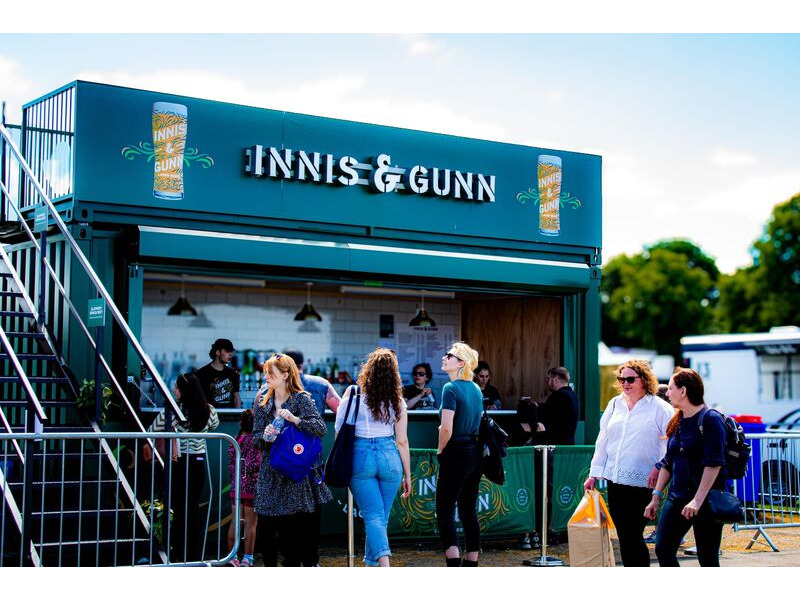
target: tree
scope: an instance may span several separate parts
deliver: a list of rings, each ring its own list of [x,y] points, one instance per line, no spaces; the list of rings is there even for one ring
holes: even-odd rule
[[[752,244],[751,251],[753,265],[736,271],[733,275],[722,277],[720,284],[721,297],[716,316],[718,325],[723,331],[734,332],[768,331],[772,326],[789,325],[800,325],[800,193],[775,206],[762,236]]]
[[[635,346],[653,348],[659,353],[670,354],[679,362],[680,358],[680,339],[683,335],[708,333],[714,319],[710,299],[716,296],[716,278],[711,276],[718,273],[715,262],[698,247],[689,241],[664,241],[653,245],[641,253],[631,256],[623,255],[613,258],[604,269],[601,283],[602,321],[603,339],[610,345]]]

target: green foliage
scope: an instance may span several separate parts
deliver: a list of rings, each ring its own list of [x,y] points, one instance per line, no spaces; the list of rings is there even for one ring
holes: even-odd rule
[[[79,389],[78,395],[76,399],[76,406],[80,409],[93,413],[95,406],[95,393],[96,385],[94,380],[88,380],[84,379]],[[113,402],[113,390],[106,384],[102,384],[101,410],[100,421],[105,421]]]
[[[632,256],[622,255],[613,258],[604,269],[601,287],[603,340],[608,344],[652,348],[660,353],[673,355],[678,362],[680,358],[680,338],[685,335],[707,333],[711,328],[713,316],[712,303],[717,295],[715,274],[719,274],[714,261],[689,241],[664,241],[653,245],[643,252]]]
[[[736,271],[733,275],[723,277],[720,284],[721,297],[716,316],[720,329],[729,332],[767,331],[770,327],[784,325],[800,325],[800,234],[800,193],[784,202],[776,205],[761,237],[752,244],[753,265]]]

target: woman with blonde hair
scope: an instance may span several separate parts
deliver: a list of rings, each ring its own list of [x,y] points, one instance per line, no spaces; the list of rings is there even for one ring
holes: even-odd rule
[[[610,401],[603,414],[588,477],[584,484],[584,490],[594,489],[598,477],[607,480],[609,510],[616,527],[624,566],[650,566],[650,555],[642,534],[649,519],[643,516],[651,497],[650,489],[654,486],[659,473],[655,466],[665,454],[667,426],[675,411],[657,396],[658,382],[647,361],[634,359],[626,362],[617,369],[617,390],[621,393]]]
[[[349,485],[364,521],[366,537],[364,562],[369,566],[388,567],[391,554],[387,533],[389,514],[402,481],[403,497],[407,497],[411,492],[410,454],[407,433],[407,413],[396,356],[390,349],[378,348],[369,355],[358,376],[359,395],[355,386],[349,386],[337,411],[335,428],[338,435],[347,414],[356,414],[352,475]],[[358,402],[358,412],[350,408],[350,402]]]
[[[275,354],[266,361],[264,368],[267,384],[267,392],[255,400],[254,433],[263,436],[261,440],[263,451],[254,504],[258,519],[257,539],[269,545],[276,534],[279,548],[284,558],[283,566],[317,566],[319,533],[321,524],[321,506],[332,499],[332,494],[323,481],[322,458],[318,460],[307,477],[298,483],[271,467],[269,457],[275,434],[274,420],[279,417],[303,431],[320,438],[324,437],[327,428],[309,393],[303,390],[297,367],[292,358],[284,354]],[[277,555],[272,547],[263,550],[265,566],[276,566]]]
[[[477,566],[480,547],[480,534],[476,505],[481,474],[481,450],[478,443],[478,433],[483,407],[483,394],[477,384],[473,382],[473,372],[478,363],[478,353],[463,342],[455,342],[442,359],[442,370],[449,375],[450,381],[444,385],[442,390],[441,423],[439,429],[437,458],[439,465],[436,493],[437,522],[447,566]],[[456,505],[466,541],[464,561],[460,558],[457,532],[455,524],[455,511]]]

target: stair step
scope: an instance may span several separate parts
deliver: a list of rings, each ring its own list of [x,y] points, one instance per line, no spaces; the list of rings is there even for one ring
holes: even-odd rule
[[[22,298],[23,296],[24,295],[20,292],[12,291],[7,291],[4,290],[0,291],[0,297],[17,298]]]
[[[0,317],[14,317],[31,318],[35,317],[33,313],[25,311],[16,311],[0,310]]]
[[[130,518],[131,513],[135,512],[135,509],[128,507],[121,507],[116,509],[112,508],[100,509],[85,508],[80,510],[46,511],[42,514],[40,511],[32,512],[31,515],[39,518],[44,517],[77,517],[79,514],[85,517],[89,515],[110,516],[118,514],[127,518]]]
[[[44,339],[45,337],[43,333],[37,332],[14,332],[10,331],[6,333],[7,337],[12,338],[40,339]]]
[[[21,353],[17,353],[16,357],[21,360],[33,360],[58,361],[58,357],[52,354]],[[0,359],[9,359],[9,354],[4,352],[0,352]]]
[[[56,384],[69,383],[69,379],[62,377],[36,376],[29,376],[28,379],[30,383],[48,384]],[[0,383],[17,383],[20,381],[19,377],[13,376],[0,376]]]

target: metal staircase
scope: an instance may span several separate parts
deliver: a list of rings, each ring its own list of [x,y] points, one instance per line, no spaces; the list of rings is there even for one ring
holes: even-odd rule
[[[184,416],[161,378],[37,178],[33,174],[8,129],[0,123],[2,229],[4,239],[14,239],[13,245],[0,243],[0,510],[0,566],[27,565],[107,565],[167,562],[166,554],[153,539],[153,516],[148,517],[138,500],[153,492],[142,492],[142,481],[129,481],[122,463],[124,443],[133,448],[142,439],[118,437],[115,441],[101,431],[98,409],[102,385],[106,381],[127,414],[134,434],[145,430],[102,348],[102,331],[93,335],[71,299],[69,283],[48,255],[48,235],[58,236],[73,271],[82,274],[105,305],[119,331],[151,376],[166,405],[182,421]],[[96,404],[93,409],[79,409],[76,405],[81,386],[65,360],[62,349],[69,343],[82,344],[95,355]],[[34,233],[29,225],[33,212],[23,207],[42,206],[50,226]],[[10,174],[17,172],[20,194],[26,194],[24,205],[13,193]],[[156,463],[165,465],[150,439]]]

